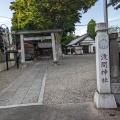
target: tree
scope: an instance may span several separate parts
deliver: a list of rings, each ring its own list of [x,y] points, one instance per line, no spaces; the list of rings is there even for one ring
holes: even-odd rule
[[[109,33],[120,33],[120,27],[116,26],[111,26],[109,29]]]
[[[93,19],[91,19],[88,24],[87,27],[87,33],[88,33],[93,37],[97,36],[96,35],[95,29],[96,23]]]
[[[79,36],[75,36],[75,34],[71,33],[70,33],[65,36],[63,36],[62,43],[62,48],[63,48],[74,39],[78,37]]]
[[[94,5],[97,0],[87,0],[87,2],[84,0],[45,0],[16,0],[15,2],[11,2],[11,4],[10,9],[14,11],[12,21],[12,28],[13,30],[26,29],[46,29],[61,28],[65,34],[68,32],[73,32],[75,29],[75,24],[76,22],[80,22],[80,20],[82,13],[87,11],[90,7]]]
[[[65,38],[67,37],[67,33],[69,32],[71,33],[75,31],[75,23],[80,21],[83,12],[88,12],[86,11],[92,7],[98,0],[87,0],[87,3],[86,0],[17,0],[13,2],[11,2],[11,4],[10,9],[14,11],[12,21],[12,30],[28,30],[47,29],[62,29],[63,31],[63,37],[62,42],[63,46],[68,42],[66,42],[63,40],[69,41]]]
[[[116,10],[120,8],[120,0],[109,0],[108,6],[112,6],[111,5],[115,8],[113,9],[117,9]]]

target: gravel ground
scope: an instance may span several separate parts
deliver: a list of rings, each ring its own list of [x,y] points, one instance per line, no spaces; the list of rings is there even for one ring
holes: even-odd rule
[[[9,69],[8,71],[6,70],[0,72],[0,92],[12,82],[16,80],[15,79],[19,77],[20,76],[33,65],[33,62],[29,63],[28,63],[26,68],[21,68],[17,69],[16,65],[10,68]]]
[[[95,55],[93,54],[90,54],[86,55],[72,55],[64,56],[66,57],[62,60],[61,60],[59,65],[57,66],[53,66],[52,64],[52,60],[49,61],[48,66],[48,73],[46,83],[44,98],[44,104],[55,104],[74,103],[78,103],[89,102],[93,102],[94,91],[96,90],[96,80],[95,59]]]
[[[93,102],[94,91],[96,90],[96,80],[95,61],[95,55],[93,54],[89,54],[87,55],[71,55],[65,56],[65,58],[59,62],[58,66],[54,66],[53,63],[52,59],[50,60],[49,58],[48,63],[48,73],[46,83],[44,98],[44,104],[54,104],[73,103],[78,103],[89,102]],[[17,69],[16,66],[15,66],[9,69],[11,70],[5,71],[7,70],[0,72],[0,91],[1,91],[17,78],[21,75],[27,70],[35,63],[33,62],[34,63],[29,63],[27,66],[27,68],[21,68]]]

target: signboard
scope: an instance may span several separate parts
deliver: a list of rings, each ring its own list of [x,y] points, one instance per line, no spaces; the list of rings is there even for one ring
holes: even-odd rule
[[[14,57],[14,53],[10,53],[10,59],[14,59],[15,55]]]
[[[18,51],[16,50],[8,50],[10,51],[6,51],[6,59],[7,71],[8,69],[8,61],[16,61],[17,63],[17,68],[19,68],[19,66],[18,62],[19,64],[18,59],[19,61]]]

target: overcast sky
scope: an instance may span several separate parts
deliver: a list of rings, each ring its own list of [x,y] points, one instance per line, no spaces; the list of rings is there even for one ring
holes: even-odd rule
[[[102,22],[104,21],[103,6],[103,0],[98,0],[98,1],[92,8],[88,10],[88,12],[82,15],[81,21],[80,25],[84,25],[88,24],[88,22],[92,19],[93,19],[98,23]],[[15,0],[1,0],[0,7],[0,25],[3,24],[4,24],[10,28],[11,26],[11,19],[8,19],[11,18],[12,18],[12,14],[13,12],[9,9],[10,3],[11,2]],[[109,26],[119,26],[120,28],[120,9],[118,10],[114,10],[113,7],[109,7],[108,10],[108,17],[110,22],[109,22]],[[81,35],[86,33],[86,28],[88,27],[84,26],[78,26],[77,25],[75,34],[77,35]],[[1,16],[4,16],[9,17],[7,18],[5,18]],[[118,21],[113,21],[116,20]]]

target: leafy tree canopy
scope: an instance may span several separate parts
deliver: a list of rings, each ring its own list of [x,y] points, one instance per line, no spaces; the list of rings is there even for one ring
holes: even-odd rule
[[[120,0],[109,0],[108,6],[111,6],[112,5],[116,10],[120,8]]]
[[[10,9],[14,11],[12,21],[12,29],[15,30],[25,29],[29,30],[30,29],[50,29],[57,28],[63,29],[63,31],[66,35],[67,32],[73,32],[75,29],[75,24],[76,22],[80,22],[80,19],[82,15],[82,13],[87,11],[90,7],[94,5],[97,0],[15,0],[17,1],[11,2],[11,4]]]
[[[109,33],[120,33],[120,27],[116,26],[111,26],[109,29]]]
[[[70,33],[65,36],[63,36],[62,42],[62,46],[63,48],[69,43],[73,40],[79,37],[80,36],[75,36],[75,34],[74,33]]]
[[[93,19],[91,19],[88,24],[87,27],[87,33],[88,33],[93,37],[97,36],[96,35],[95,29],[96,23]]]

